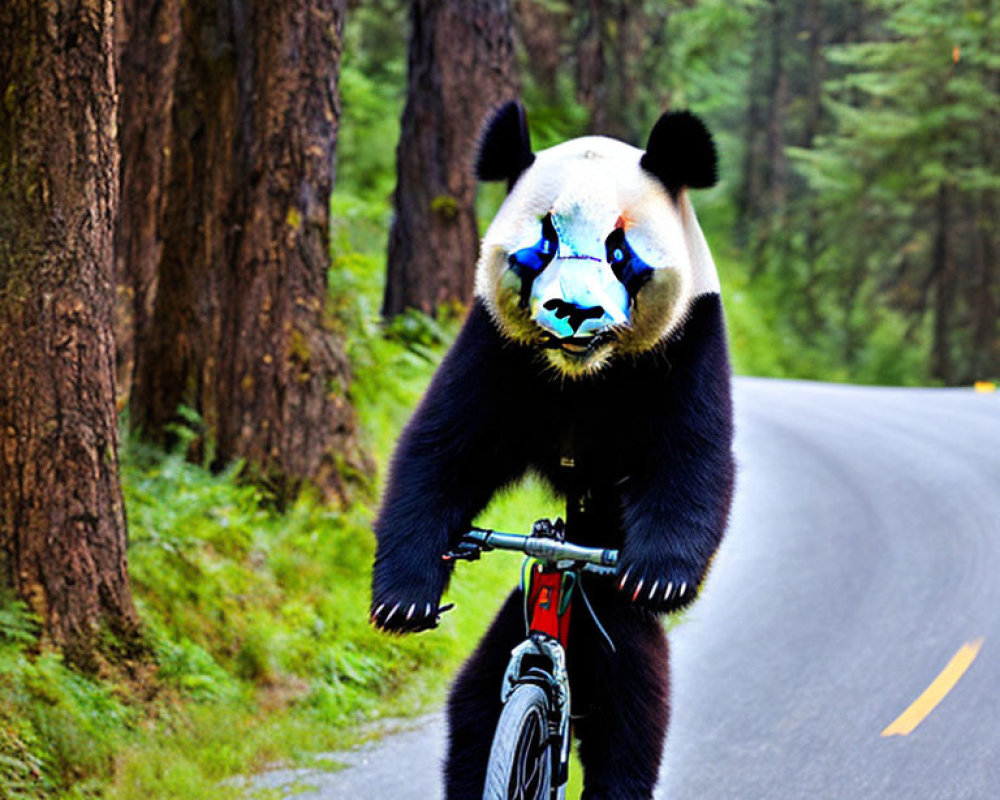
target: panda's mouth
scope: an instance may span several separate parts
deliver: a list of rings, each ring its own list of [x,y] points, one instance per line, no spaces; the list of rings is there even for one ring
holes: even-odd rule
[[[614,337],[604,332],[592,336],[559,338],[554,336],[547,336],[541,345],[547,349],[557,349],[573,359],[585,360]]]

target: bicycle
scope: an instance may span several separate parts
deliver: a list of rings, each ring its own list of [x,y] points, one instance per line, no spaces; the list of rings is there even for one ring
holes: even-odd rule
[[[565,541],[564,523],[545,519],[535,522],[530,536],[476,528],[464,535],[457,546],[442,557],[447,560],[477,560],[481,553],[496,549],[523,552],[527,557],[522,568],[522,585],[525,601],[526,639],[513,649],[501,686],[503,708],[495,731],[486,774],[483,800],[563,800],[568,774],[570,743],[570,690],[566,664],[566,652],[573,599],[583,573],[613,576],[619,555],[616,550],[579,546]],[[581,587],[580,594],[593,612]]]

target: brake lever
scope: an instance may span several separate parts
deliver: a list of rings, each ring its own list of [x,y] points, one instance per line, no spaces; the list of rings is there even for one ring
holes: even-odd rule
[[[460,541],[453,549],[441,556],[442,560],[447,561],[467,560],[468,561],[477,560],[481,557],[482,546],[473,542]]]
[[[557,518],[553,521],[547,518],[543,518],[533,523],[531,537],[549,539],[553,539],[560,542],[565,541],[565,524],[562,518]]]

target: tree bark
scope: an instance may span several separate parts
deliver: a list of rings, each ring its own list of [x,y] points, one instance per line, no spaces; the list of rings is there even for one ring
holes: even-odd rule
[[[804,12],[804,29],[802,33],[806,35],[807,66],[806,93],[805,101],[806,107],[802,136],[798,146],[810,149],[814,147],[815,141],[821,130],[821,124],[823,117],[823,87],[826,76],[826,62],[823,51],[826,45],[824,40],[825,18],[823,0],[808,0]]]
[[[169,126],[170,156],[163,197],[160,202],[155,289],[151,310],[135,329],[135,366],[130,402],[130,424],[148,440],[165,447],[176,443],[173,426],[185,422],[178,410],[185,406],[200,415],[205,432],[216,430],[216,392],[220,321],[219,276],[230,255],[229,239],[236,224],[232,210],[239,171],[236,163],[234,132],[237,127],[237,83],[231,12],[228,0],[192,0],[183,4],[180,22],[178,59],[174,75]],[[204,439],[196,438],[190,454],[193,460],[202,460]],[[126,155],[126,162],[142,154]]]
[[[765,128],[766,110],[761,98],[762,92],[758,85],[763,81],[765,51],[762,24],[758,21],[757,32],[753,42],[750,72],[747,82],[747,103],[743,142],[743,155],[741,167],[741,177],[736,196],[736,232],[739,243],[745,247],[749,242],[752,230],[762,221],[762,203],[764,192],[761,163],[764,157],[761,131]]]
[[[766,115],[765,174],[763,182],[766,194],[766,214],[771,217],[783,210],[787,186],[787,161],[785,155],[785,110],[788,100],[788,79],[785,63],[785,13],[783,0],[772,0],[771,41],[771,60],[767,91],[768,102]]]
[[[554,6],[550,3],[537,0],[513,0],[513,17],[517,38],[522,46],[529,65],[529,72],[549,103],[556,103],[558,94],[558,78],[563,66],[569,41],[566,32],[573,20],[569,5]]]
[[[953,383],[953,366],[951,350],[952,330],[951,318],[955,297],[954,274],[950,242],[951,210],[951,194],[947,185],[942,183],[938,192],[935,213],[936,218],[935,233],[932,251],[932,272],[934,283],[934,311],[931,368],[932,375],[947,385]]]
[[[973,216],[972,233],[970,237],[972,277],[969,303],[972,321],[969,375],[971,381],[1000,373],[1000,331],[997,326],[1000,315],[998,309],[996,264],[997,252],[995,245],[996,204],[994,200],[995,192],[987,190],[980,194]]]
[[[635,119],[637,87],[636,70],[641,59],[648,34],[646,13],[641,4],[618,0],[576,0],[574,12],[581,21],[575,45],[576,63],[576,92],[578,100],[588,112],[588,130],[593,133],[629,141],[637,145],[644,144],[641,138],[649,121]]]
[[[315,485],[323,498],[348,499],[343,472],[365,473],[371,468],[358,443],[354,414],[346,396],[351,374],[343,345],[328,321],[329,218],[339,107],[337,84],[345,0],[298,0],[278,5],[258,0],[190,0],[183,5],[180,52],[174,90],[170,167],[161,226],[162,244],[155,301],[148,329],[138,329],[131,421],[148,439],[170,446],[182,405],[198,413],[206,436],[196,438],[189,456],[200,461],[208,438],[216,439],[215,466],[243,458],[248,476],[263,483],[280,503],[294,495],[305,480]]]
[[[113,3],[109,0],[17,0],[0,5],[0,37],[5,51],[0,63],[0,279],[0,582],[13,587],[43,622],[46,640],[62,649],[70,662],[91,670],[100,664],[100,630],[109,630],[124,642],[134,642],[137,624],[126,573],[126,527],[118,472],[115,404],[115,356],[112,326],[113,284],[113,225],[118,197],[118,162],[115,139],[116,92],[113,56]]]
[[[387,278],[382,313],[391,317],[411,307],[430,313],[443,304],[465,304],[471,300],[479,239],[475,213],[475,183],[472,166],[481,121],[492,108],[516,95],[512,25],[508,0],[414,0],[411,6],[411,28],[408,65],[408,91],[397,152],[397,184],[394,197],[395,215],[390,233]]]
[[[118,124],[121,159],[120,201],[115,229],[116,281],[117,286],[115,324],[117,354],[118,406],[125,407],[130,394],[135,361],[136,339],[148,342],[162,248],[160,228],[171,141],[171,118],[180,39],[180,0],[121,0],[117,22],[118,34],[120,103]]]
[[[327,322],[326,305],[329,258],[329,203],[334,180],[334,158],[340,112],[337,84],[345,6],[343,0],[288,0],[280,5],[266,0],[248,0],[237,20],[236,46],[239,80],[237,161],[243,180],[235,202],[240,228],[234,231],[232,254],[225,264],[219,357],[218,456],[223,462],[242,457],[280,499],[293,495],[306,478],[326,496],[348,499],[341,466],[367,467],[356,440],[354,414],[345,394],[351,378],[346,353]]]
[[[608,98],[608,60],[605,53],[605,16],[607,10],[601,0],[576,0],[574,11],[578,21],[579,31],[575,45],[576,55],[576,98],[588,112],[590,130],[597,134],[606,134]]]

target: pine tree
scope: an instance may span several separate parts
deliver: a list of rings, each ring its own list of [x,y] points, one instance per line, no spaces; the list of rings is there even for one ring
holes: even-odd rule
[[[878,40],[832,48],[827,56],[847,72],[828,84],[828,106],[837,122],[834,134],[819,138],[817,149],[793,151],[800,168],[813,186],[825,229],[818,259],[827,286],[837,285],[846,330],[861,325],[860,336],[870,334],[879,314],[870,304],[887,294],[891,311],[902,314],[913,346],[926,334],[929,375],[945,383],[966,383],[981,375],[1000,374],[1000,324],[995,261],[1000,245],[996,213],[1000,180],[997,144],[1000,137],[1000,58],[994,46],[1000,31],[1000,18],[990,0],[943,4],[928,0],[871,0],[868,10],[881,16],[884,33]],[[857,341],[844,352],[849,359],[858,356]]]

